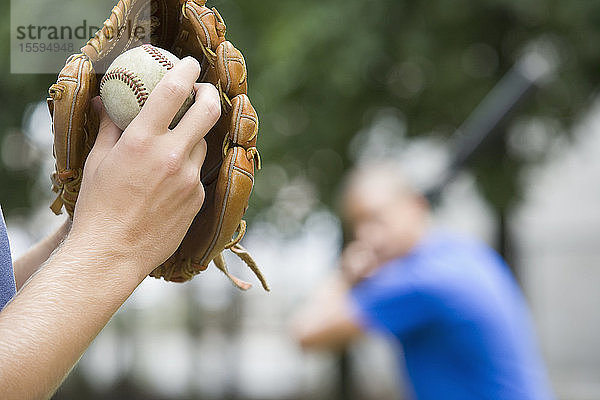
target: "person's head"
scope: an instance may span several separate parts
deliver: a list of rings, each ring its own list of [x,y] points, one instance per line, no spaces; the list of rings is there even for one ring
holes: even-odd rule
[[[342,194],[342,211],[344,220],[350,229],[353,239],[364,243],[371,247],[376,253],[381,262],[406,255],[418,242],[426,230],[429,220],[429,206],[423,195],[416,191],[408,184],[396,165],[390,162],[380,162],[359,166],[348,176]]]

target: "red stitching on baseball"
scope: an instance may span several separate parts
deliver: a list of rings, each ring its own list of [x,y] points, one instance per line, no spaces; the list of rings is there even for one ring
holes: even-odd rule
[[[147,44],[143,45],[142,44],[143,49],[162,66],[169,70],[175,65],[167,58],[155,47],[151,45]]]
[[[127,85],[133,92],[137,100],[138,104],[140,108],[144,105],[149,95],[148,91],[144,85],[141,79],[132,72],[127,69],[123,67],[118,67],[109,72],[106,73],[103,77],[100,84],[100,89],[101,91],[106,81],[114,79],[119,80]]]

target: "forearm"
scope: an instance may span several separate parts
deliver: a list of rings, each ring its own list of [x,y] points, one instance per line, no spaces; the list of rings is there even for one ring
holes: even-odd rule
[[[17,291],[21,289],[29,277],[45,262],[66,236],[70,228],[70,220],[67,220],[58,230],[39,242],[26,253],[13,263]]]
[[[129,264],[125,258],[100,253],[92,248],[84,248],[79,244],[70,242],[68,238],[58,251],[44,264],[0,314],[0,384],[4,399],[49,398],[84,352],[87,347],[144,277],[138,272],[140,268]]]
[[[14,298],[0,313],[0,383],[2,399],[33,399],[50,397],[90,343],[141,281],[153,270],[177,250],[193,220],[203,205],[205,193],[199,178],[206,154],[207,144],[204,137],[220,118],[219,94],[212,84],[195,84],[200,72],[200,63],[189,57],[178,62],[155,87],[138,115],[123,132],[111,121],[98,99],[91,101],[101,120],[93,148],[86,159],[72,227],[66,240],[41,268],[29,278]],[[195,102],[174,129],[169,129],[169,125],[192,89],[196,94]],[[24,264],[33,266],[52,248],[51,243]],[[21,282],[27,277],[24,272]]]
[[[328,348],[333,349],[343,347],[362,333],[361,329],[355,321],[349,298],[350,287],[340,272],[331,276],[324,284],[309,300],[306,304],[296,315],[292,324],[292,333],[303,348]]]

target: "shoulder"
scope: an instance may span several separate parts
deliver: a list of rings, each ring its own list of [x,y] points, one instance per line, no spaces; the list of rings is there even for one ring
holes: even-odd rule
[[[409,280],[419,291],[439,300],[445,302],[457,296],[475,291],[484,290],[488,286],[494,286],[500,281],[510,278],[510,270],[498,253],[483,241],[464,235],[447,231],[435,231],[430,233],[406,260],[410,268],[405,269]]]
[[[430,296],[436,299],[442,308],[465,307],[477,306],[481,301],[493,302],[497,299],[508,299],[518,296],[519,289],[510,269],[501,256],[490,246],[480,240],[454,233],[441,233],[432,243],[431,251],[425,252],[421,258],[422,285]]]
[[[431,233],[415,251],[418,262],[423,268],[430,267],[440,273],[447,271],[458,273],[472,273],[471,268],[479,269],[483,266],[491,265],[496,266],[505,265],[504,261],[496,251],[487,244],[480,240],[464,235],[447,231],[436,231]]]
[[[504,277],[508,273],[508,268],[500,256],[489,246],[483,242],[460,234],[446,231],[431,231],[407,256],[393,260],[382,266],[370,277],[356,286],[352,291],[359,296],[384,301],[393,297],[408,296],[423,296],[430,301],[439,300],[443,302],[462,293],[473,291],[482,286],[487,286],[490,282]]]
[[[357,284],[352,290],[352,296],[357,303],[366,304],[388,304],[402,301],[402,299],[415,298],[427,290],[428,272],[421,267],[421,259],[412,255],[408,257],[398,258],[390,261],[380,267],[370,276]]]

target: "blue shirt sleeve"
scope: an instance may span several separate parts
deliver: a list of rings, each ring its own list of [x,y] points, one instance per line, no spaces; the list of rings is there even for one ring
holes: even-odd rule
[[[16,288],[8,238],[6,231],[6,227],[1,208],[0,209],[0,311],[16,293]]]
[[[402,261],[396,261],[382,267],[374,275],[363,281],[353,288],[351,292],[351,298],[354,304],[355,316],[362,327],[366,330],[372,329],[395,335],[400,338],[425,326],[435,319],[436,312],[432,297],[424,292],[424,287],[419,284],[419,280],[404,271]]]

